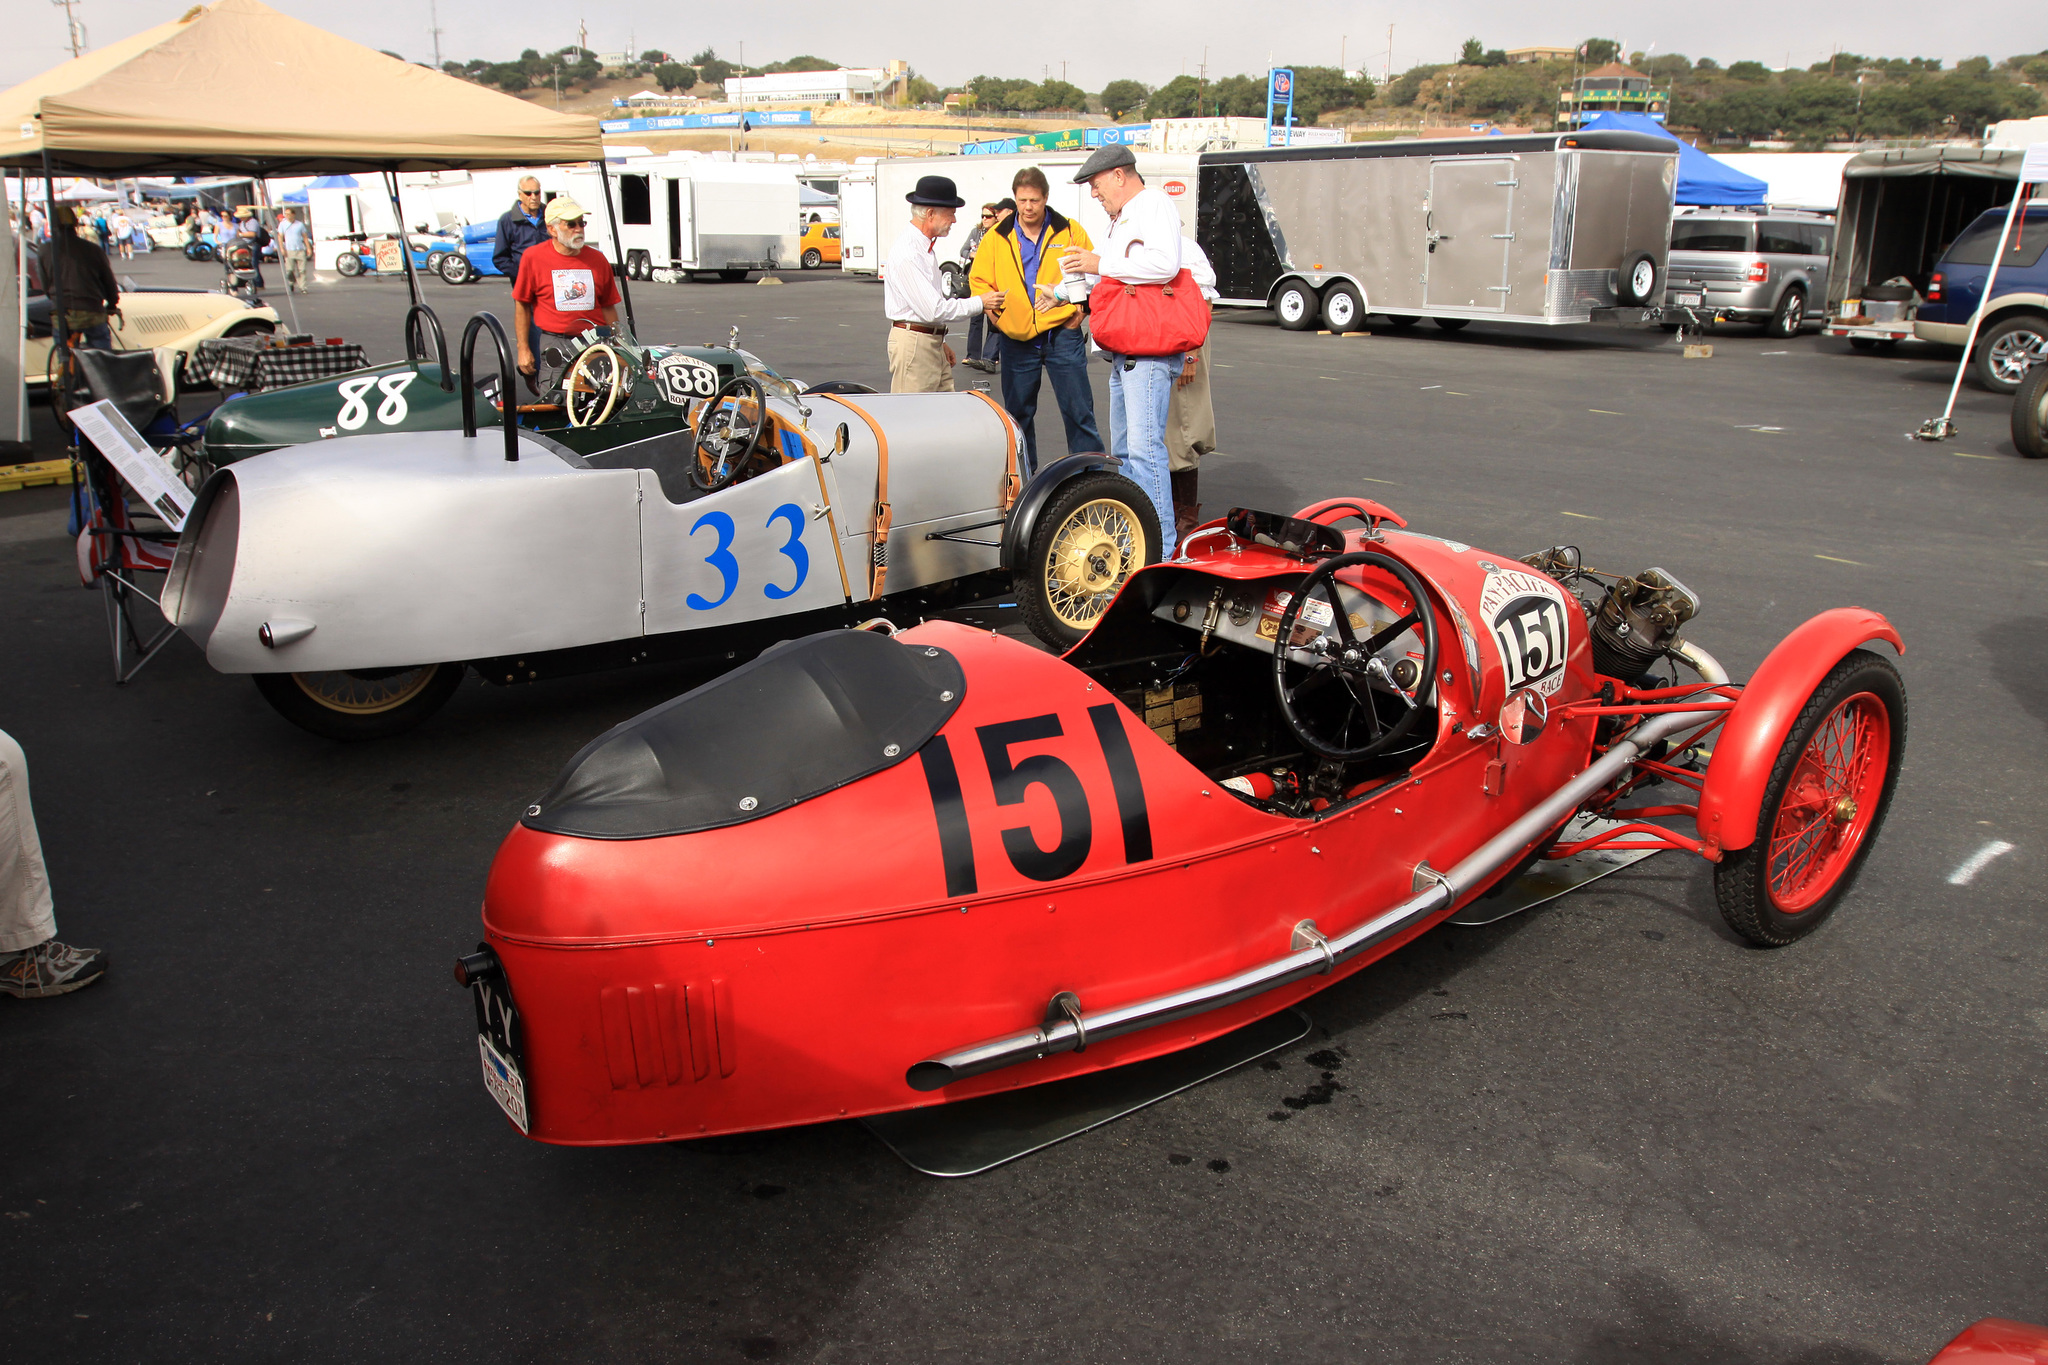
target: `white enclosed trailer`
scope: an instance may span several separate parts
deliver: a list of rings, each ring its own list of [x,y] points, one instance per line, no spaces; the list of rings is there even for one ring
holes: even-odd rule
[[[611,168],[625,266],[637,280],[683,278],[713,273],[728,281],[743,280],[749,272],[797,267],[801,213],[794,165],[721,161],[695,156],[636,159]]]

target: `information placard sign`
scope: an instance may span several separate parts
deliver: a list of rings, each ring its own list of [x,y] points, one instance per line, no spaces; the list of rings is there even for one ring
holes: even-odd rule
[[[171,475],[162,460],[110,401],[102,400],[72,409],[69,416],[126,482],[173,531],[181,531],[194,501],[192,491]]]

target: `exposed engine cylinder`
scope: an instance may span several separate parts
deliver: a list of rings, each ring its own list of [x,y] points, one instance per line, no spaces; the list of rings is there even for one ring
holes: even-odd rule
[[[1621,578],[1609,590],[1592,619],[1590,633],[1594,663],[1598,673],[1632,683],[1642,677],[1676,639],[1679,629],[1695,615],[1701,603],[1692,591],[1660,569],[1653,568],[1633,578]]]

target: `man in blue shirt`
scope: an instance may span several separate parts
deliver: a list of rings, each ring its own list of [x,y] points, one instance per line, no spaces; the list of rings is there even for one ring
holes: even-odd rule
[[[517,281],[521,257],[530,247],[551,241],[543,219],[544,205],[540,183],[536,177],[527,175],[518,182],[516,203],[498,219],[492,260],[498,271],[510,281]],[[538,336],[530,324],[525,342],[529,353],[538,354]]]

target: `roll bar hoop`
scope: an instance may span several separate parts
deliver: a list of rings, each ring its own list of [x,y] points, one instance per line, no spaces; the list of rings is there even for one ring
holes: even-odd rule
[[[491,312],[483,311],[472,316],[466,325],[461,343],[460,378],[464,437],[473,438],[477,435],[476,392],[474,380],[474,346],[478,334],[487,327],[493,338],[498,357],[500,376],[499,394],[505,443],[505,458],[509,463],[518,461],[518,430],[516,414],[516,376],[502,324]]]

